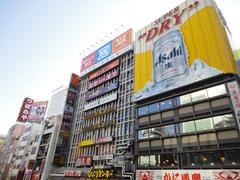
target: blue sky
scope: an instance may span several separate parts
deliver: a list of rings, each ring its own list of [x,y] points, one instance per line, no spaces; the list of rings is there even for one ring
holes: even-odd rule
[[[71,72],[80,73],[81,58],[86,55],[129,28],[133,28],[135,32],[141,28],[173,8],[184,1],[181,0],[91,0],[87,1],[83,0],[41,0],[37,1],[27,0],[14,0],[10,1],[6,0],[0,0],[0,81],[1,87],[0,100],[0,115],[1,119],[0,134],[6,134],[9,127],[15,123],[24,98],[29,97],[37,100],[46,100],[50,99],[51,91],[63,85],[67,86]],[[240,27],[239,23],[240,17],[239,11],[240,1],[236,0],[230,0],[226,1],[218,0],[217,3],[222,11],[232,33],[236,48],[240,48]]]

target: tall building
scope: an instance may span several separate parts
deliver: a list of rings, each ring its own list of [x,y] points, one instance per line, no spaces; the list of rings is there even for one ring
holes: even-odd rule
[[[65,172],[65,176],[75,176],[91,178],[96,178],[100,172],[102,178],[117,178],[132,177],[133,167],[129,165],[133,163],[133,151],[132,147],[134,138],[134,111],[132,98],[133,92],[133,65],[132,30],[129,30],[106,44],[82,60],[81,75],[81,79],[77,95],[77,100],[71,134],[71,142],[67,168]]]
[[[135,150],[136,180],[149,179],[162,179],[166,180],[185,179],[240,179],[240,166],[239,103],[239,78],[237,74],[237,68],[226,32],[223,17],[213,0],[203,1],[188,0],[137,32],[135,46],[135,64],[134,97],[137,112]]]
[[[24,132],[23,133],[20,137],[18,141],[17,150],[16,150],[13,168],[11,175],[12,178],[16,178],[21,179],[25,178],[26,180],[29,175],[31,177],[33,166],[36,160],[36,158],[38,150],[40,143],[41,136],[43,132],[43,126],[42,124],[32,123],[26,123]]]
[[[2,149],[2,151],[0,155],[0,172],[2,176],[3,180],[4,179],[10,178],[13,167],[13,162],[14,164],[13,158],[14,160],[16,156],[15,152],[16,154],[17,143],[20,137],[23,133],[25,126],[26,125],[22,124],[17,123],[10,128],[6,137],[6,140]]]
[[[53,91],[52,94],[50,102],[48,107],[47,112],[45,117],[49,117],[54,115],[63,114],[65,103],[67,95],[67,88],[63,86],[62,86],[58,88]]]

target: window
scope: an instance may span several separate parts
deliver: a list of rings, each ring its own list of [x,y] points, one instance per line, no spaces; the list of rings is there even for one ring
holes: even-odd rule
[[[148,129],[143,129],[145,130],[139,130],[138,133],[138,137],[139,141],[141,139],[147,139],[148,137]]]
[[[199,163],[203,165],[212,166],[221,164],[220,163],[220,154],[217,152],[204,152],[206,153],[202,153],[200,156]]]
[[[150,105],[149,106],[149,113],[151,113],[158,112],[160,107],[159,103],[155,103]]]
[[[191,102],[191,98],[190,94],[185,94],[187,95],[183,95],[179,97],[177,97],[176,101],[177,99],[177,104],[180,105],[186,104]]]
[[[198,162],[200,161],[198,159],[199,157],[197,153],[184,153],[183,156],[183,165],[186,166],[193,166],[193,167],[199,164]]]
[[[193,102],[205,99],[209,96],[207,96],[207,91],[205,90],[201,90],[193,93],[191,93],[192,102]]]
[[[161,128],[159,127],[157,128],[150,128],[149,131],[149,138],[160,138],[161,136]]]
[[[178,165],[177,155],[175,154],[163,154],[165,155],[161,155],[161,164],[163,167],[166,166],[174,166]]]
[[[195,121],[196,125],[196,130],[199,131],[208,130],[213,129],[213,127],[212,118],[204,118],[206,119],[197,120]]]
[[[148,106],[146,106],[138,108],[138,114],[139,116],[148,114]]]
[[[160,102],[160,110],[164,110],[167,109],[172,108],[172,100],[171,99],[169,100],[165,100],[167,101]]]
[[[138,159],[138,165],[141,166],[147,166],[145,167],[149,166],[149,156],[139,156]]]
[[[226,115],[225,115],[213,117],[214,126],[217,130],[217,128],[221,128],[230,127],[235,125],[233,116],[232,114],[228,114]]]
[[[163,136],[171,136],[175,134],[175,130],[174,125],[170,125],[166,126],[163,126],[162,129]]]
[[[208,97],[213,97],[218,96],[224,94],[226,94],[226,89],[224,84],[216,86],[215,86],[207,89],[208,95]]]
[[[188,122],[180,123],[179,126],[180,132],[181,134],[195,132],[195,128],[194,121],[190,121]]]
[[[150,158],[149,165],[152,166],[160,166],[160,155],[150,155],[150,156],[149,160]]]

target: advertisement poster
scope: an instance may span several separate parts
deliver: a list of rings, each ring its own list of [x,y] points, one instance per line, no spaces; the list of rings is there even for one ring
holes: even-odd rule
[[[41,120],[43,119],[46,112],[47,107],[48,103],[48,101],[40,101],[38,102],[34,102],[32,105],[30,113],[28,117],[28,120],[30,121],[34,120],[33,121]]]
[[[221,170],[201,170],[195,169],[197,170],[137,170],[136,173],[136,180],[225,180],[229,179],[234,180],[239,180],[240,178],[240,170],[229,169]]]
[[[186,85],[211,77],[224,73],[237,73],[237,68],[236,64],[225,29],[222,19],[223,19],[214,1],[210,0],[203,1],[195,0],[188,0],[181,4],[139,31],[135,35],[136,42],[135,45],[135,63],[134,68],[135,72],[134,87],[134,100],[137,101]]]
[[[107,43],[98,49],[82,59],[81,71],[80,76],[81,77],[89,73],[105,64],[106,64],[116,58],[120,55],[132,49],[132,29],[129,29],[129,30],[120,35],[111,41]]]

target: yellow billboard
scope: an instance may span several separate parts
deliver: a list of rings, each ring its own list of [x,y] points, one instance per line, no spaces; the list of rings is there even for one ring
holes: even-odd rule
[[[79,145],[80,147],[92,145],[94,144],[94,141],[91,139],[87,140],[85,140],[80,142]]]
[[[163,92],[211,77],[224,73],[237,73],[237,68],[226,32],[224,22],[219,10],[214,1],[210,0],[201,1],[195,0],[188,0],[181,4],[139,31],[135,35],[135,65],[134,96],[134,100],[138,101]]]

